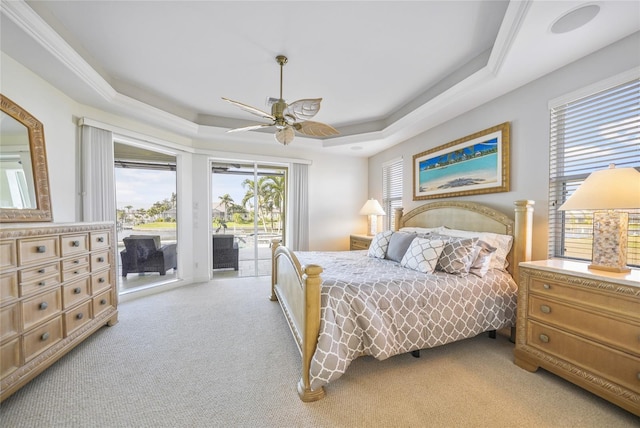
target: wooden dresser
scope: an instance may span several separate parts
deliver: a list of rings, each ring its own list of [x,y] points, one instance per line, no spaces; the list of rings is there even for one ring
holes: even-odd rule
[[[114,325],[117,321],[117,297],[115,263],[114,259],[115,247],[113,223],[72,223],[66,224],[46,223],[28,224],[23,223],[0,226],[0,401],[8,397],[105,324]]]
[[[612,273],[587,269],[586,263],[557,260],[520,263],[520,275],[515,354],[515,364],[529,371],[535,371],[541,367],[635,414],[640,416],[640,271],[636,270],[626,274]]]
[[[363,235],[350,235],[350,251],[359,250],[368,250],[372,240],[373,236]]]

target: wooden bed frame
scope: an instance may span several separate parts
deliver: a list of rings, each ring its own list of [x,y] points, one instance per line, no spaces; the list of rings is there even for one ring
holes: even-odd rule
[[[302,374],[297,386],[299,396],[302,401],[307,402],[319,400],[324,396],[324,389],[310,390],[310,366],[317,344],[320,325],[320,296],[322,267],[313,263],[302,267],[292,251],[274,241],[272,247],[272,274],[271,301],[279,301],[302,357]],[[531,246],[533,207],[534,202],[529,200],[520,200],[515,202],[515,214],[514,219],[492,208],[474,202],[444,201],[428,203],[403,214],[403,208],[396,209],[395,230],[405,227],[431,227],[446,226],[453,229],[499,233],[514,236],[513,245],[508,257],[509,265],[508,269],[516,283],[519,279],[519,262],[531,260]]]

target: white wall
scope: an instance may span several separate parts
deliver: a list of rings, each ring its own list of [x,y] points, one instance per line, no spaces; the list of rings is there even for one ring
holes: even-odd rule
[[[349,233],[363,233],[366,229],[366,220],[357,213],[368,196],[367,181],[368,159],[355,157],[335,157],[293,146],[265,146],[240,147],[207,141],[195,141],[187,137],[167,132],[139,122],[78,103],[2,52],[1,60],[0,91],[34,116],[43,123],[48,162],[53,219],[56,223],[81,221],[79,158],[79,137],[78,118],[86,117],[154,140],[164,141],[176,146],[178,164],[185,173],[178,177],[179,213],[179,228],[180,250],[179,275],[188,280],[208,280],[208,262],[210,258],[208,233],[209,181],[208,161],[212,150],[224,155],[226,149],[234,157],[240,152],[246,161],[260,155],[263,159],[286,157],[310,161],[310,241],[312,250],[347,250]]]
[[[483,203],[507,213],[513,210],[513,201],[521,199],[531,199],[535,201],[533,252],[533,259],[547,259],[548,220],[549,124],[548,102],[552,99],[605,79],[640,65],[640,32],[614,44],[475,109],[375,156],[369,160],[369,189],[376,196],[381,195],[381,163],[400,156],[404,159],[404,181],[403,204],[406,211],[425,202],[412,200],[413,184],[412,169],[413,155],[507,121],[511,123],[511,188],[509,192],[478,195],[455,199],[464,199]]]

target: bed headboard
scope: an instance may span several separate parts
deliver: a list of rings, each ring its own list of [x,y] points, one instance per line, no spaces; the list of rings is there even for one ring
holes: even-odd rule
[[[509,216],[490,207],[473,202],[455,201],[439,201],[424,204],[406,213],[400,208],[396,209],[394,230],[398,230],[403,227],[435,227],[444,226],[454,229],[512,235],[514,239],[512,248],[508,257],[509,265],[508,269],[517,283],[519,279],[519,263],[523,261],[529,261],[531,257],[532,223],[534,200],[519,200],[514,202],[515,206],[515,212],[514,216]]]

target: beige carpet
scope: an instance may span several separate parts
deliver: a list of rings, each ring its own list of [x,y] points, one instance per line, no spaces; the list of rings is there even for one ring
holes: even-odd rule
[[[503,335],[494,340],[482,336],[423,352],[420,359],[405,354],[381,362],[367,357],[355,361],[344,376],[326,388],[327,396],[317,403],[299,402],[295,387],[299,374],[299,355],[278,304],[268,300],[268,277],[213,281],[182,288],[120,304],[120,322],[114,327],[102,329],[30,383],[0,405],[0,426],[6,427],[415,427],[623,427],[640,425],[633,415],[546,372],[529,373],[512,364],[513,345]]]

